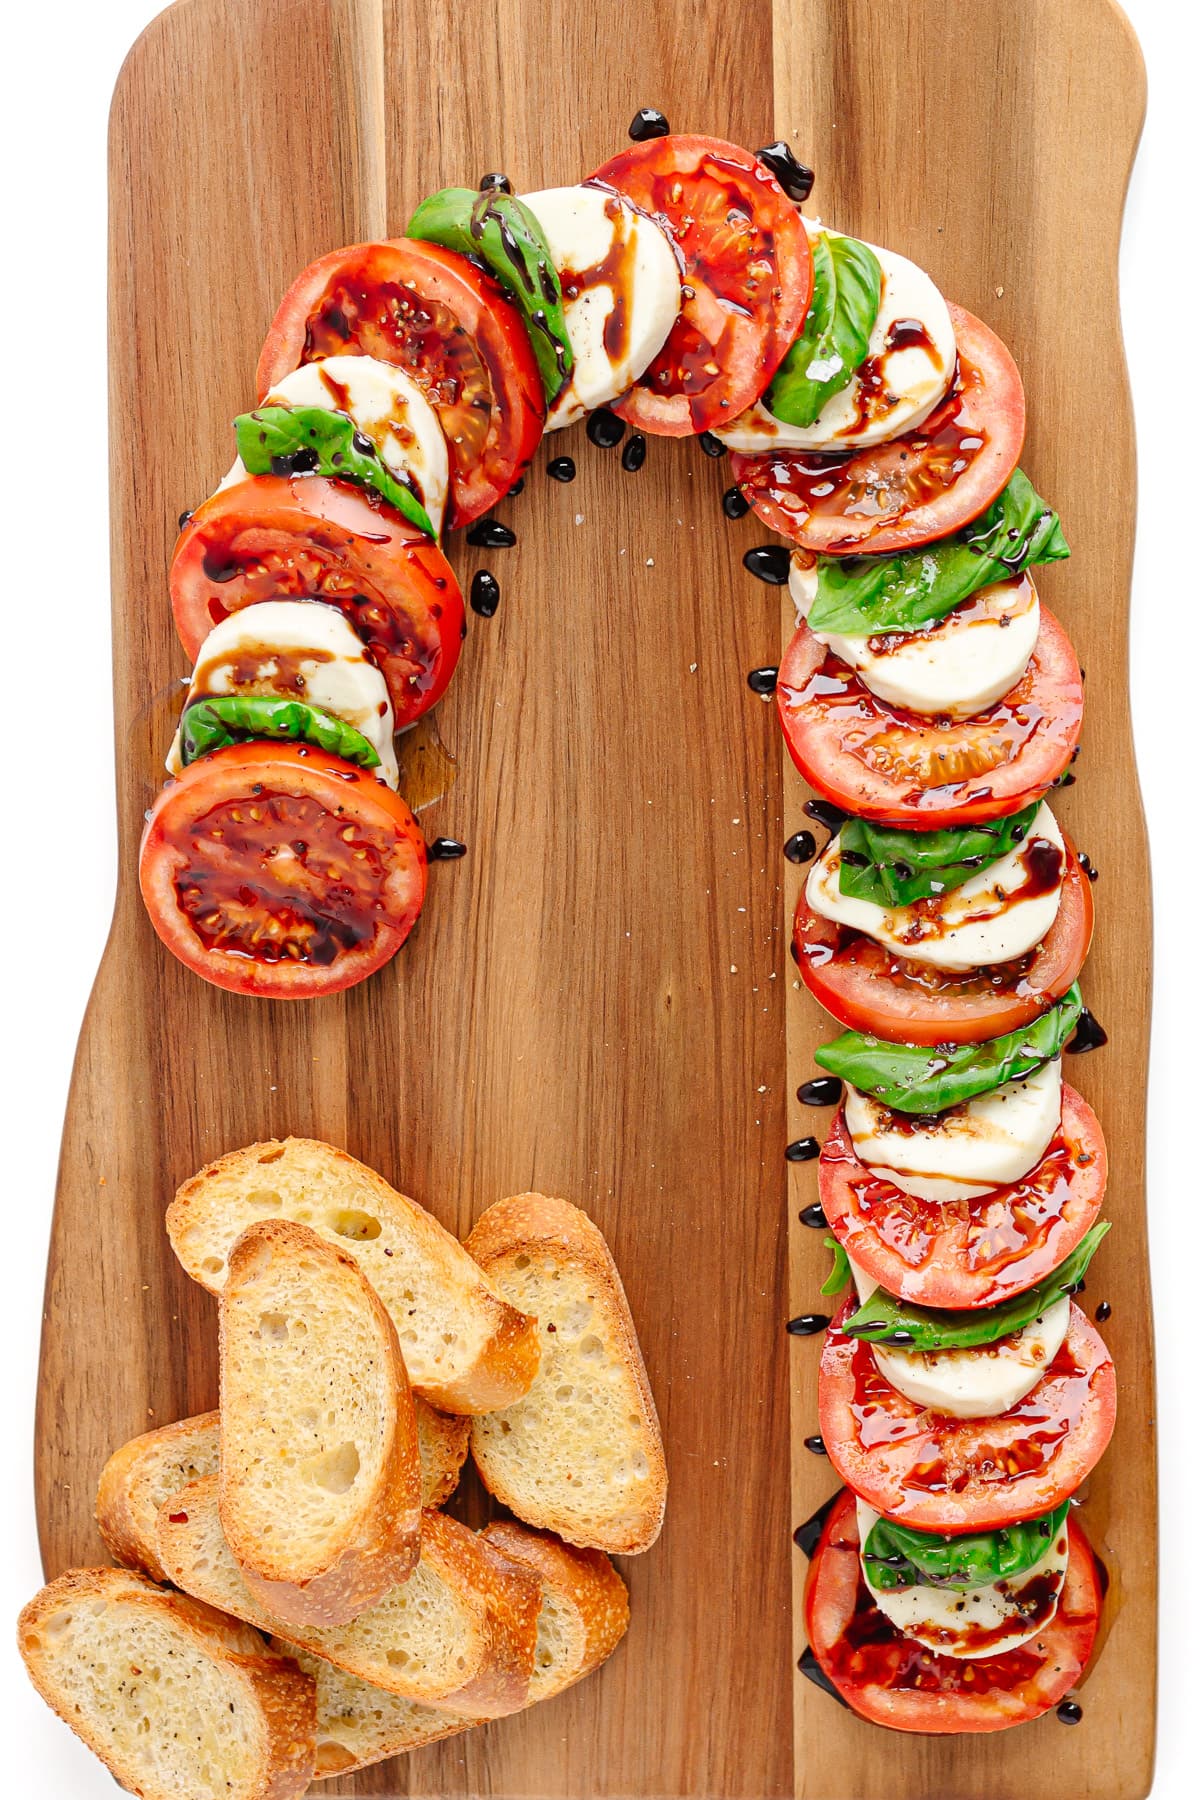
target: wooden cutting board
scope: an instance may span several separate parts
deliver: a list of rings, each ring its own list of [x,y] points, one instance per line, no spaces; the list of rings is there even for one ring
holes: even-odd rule
[[[1134,502],[1130,416],[1115,305],[1120,211],[1144,104],[1136,41],[1110,0],[743,0],[722,6],[616,0],[601,12],[523,0],[438,7],[412,0],[183,0],[153,23],[125,63],[112,113],[110,298],[113,609],[121,879],[110,938],[81,1037],[67,1117],[47,1289],[36,1466],[43,1553],[49,1573],[102,1554],[91,1516],[96,1475],[111,1449],[135,1432],[215,1404],[216,1310],[174,1265],[161,1215],[177,1183],[214,1155],[269,1134],[312,1133],[346,1146],[462,1232],[492,1199],[531,1186],[567,1195],[594,1213],[624,1273],[666,1433],[673,1488],[661,1544],[628,1566],[634,1625],[603,1674],[553,1704],[323,1790],[388,1795],[822,1797],[1048,1800],[1067,1791],[1133,1800],[1149,1788],[1155,1711],[1153,1388],[1141,1160],[1149,975],[1149,886],[1128,723],[1125,638]],[[828,1028],[797,988],[786,945],[797,877],[780,855],[806,796],[785,764],[774,712],[747,692],[745,671],[778,659],[778,597],[743,572],[741,554],[766,534],[719,511],[727,473],[688,445],[655,442],[639,475],[572,433],[578,481],[550,483],[540,455],[522,496],[503,509],[520,538],[512,551],[452,550],[463,583],[486,560],[503,584],[499,615],[472,623],[459,673],[412,775],[427,832],[465,839],[466,861],[434,868],[427,913],[394,966],[350,995],[292,1008],[226,996],[188,976],[159,947],[139,904],[134,866],[143,813],[156,791],[187,665],[172,631],[164,578],[178,514],[207,495],[233,455],[229,419],[249,401],[258,345],[283,288],[308,260],[339,243],[398,231],[423,193],[503,167],[522,189],[577,179],[616,151],[638,106],[659,105],[676,125],[758,145],[782,135],[819,171],[812,207],[840,226],[902,249],[1006,337],[1024,370],[1032,423],[1025,467],[1061,510],[1076,554],[1043,583],[1090,672],[1083,756],[1061,816],[1102,872],[1087,995],[1113,1042],[1071,1070],[1110,1133],[1112,1234],[1088,1278],[1088,1301],[1109,1300],[1123,1407],[1114,1446],[1090,1485],[1085,1520],[1111,1574],[1110,1635],[1070,1732],[1051,1719],[988,1743],[899,1738],[858,1723],[796,1675],[803,1562],[790,1532],[833,1488],[829,1467],[798,1447],[815,1426],[816,1343],[785,1338],[788,1311],[812,1310],[825,1257],[796,1214],[816,1193],[813,1167],[785,1169],[784,1142],[825,1124],[788,1099]]]

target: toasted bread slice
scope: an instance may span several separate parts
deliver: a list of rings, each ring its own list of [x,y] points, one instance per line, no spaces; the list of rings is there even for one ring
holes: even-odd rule
[[[626,1632],[629,1620],[628,1592],[624,1582],[604,1552],[566,1545],[553,1534],[535,1531],[516,1521],[492,1521],[482,1535],[512,1561],[526,1564],[542,1581],[542,1598],[529,1700],[531,1704],[551,1698],[593,1671],[610,1656]]]
[[[301,1646],[386,1692],[474,1717],[499,1717],[526,1704],[533,1665],[541,1587],[529,1570],[513,1564],[485,1540],[447,1516],[432,1511],[422,1517],[422,1557],[412,1576],[347,1626],[296,1629],[273,1617],[245,1582],[221,1531],[216,1476],[192,1483],[163,1507],[156,1526],[160,1555],[171,1580],[186,1591]]]
[[[415,1410],[393,1322],[355,1260],[304,1225],[276,1218],[250,1226],[233,1247],[221,1307],[220,1509],[224,1533],[249,1586],[275,1617],[293,1626],[345,1624],[412,1573],[420,1554],[421,1480]]]
[[[167,1228],[176,1254],[189,1275],[216,1294],[225,1284],[231,1247],[247,1226],[266,1217],[288,1218],[307,1225],[354,1256],[394,1319],[412,1384],[432,1405],[451,1413],[474,1413],[506,1405],[527,1391],[537,1367],[538,1341],[534,1323],[502,1299],[458,1242],[430,1214],[345,1153],[315,1140],[293,1138],[253,1145],[225,1156],[183,1184],[167,1211]]]
[[[411,1701],[372,1686],[290,1641],[281,1638],[272,1640],[274,1648],[293,1659],[316,1683],[316,1780],[349,1773],[471,1729],[476,1721]]]
[[[659,1535],[665,1506],[667,1475],[657,1414],[621,1279],[601,1233],[582,1211],[565,1201],[529,1193],[496,1203],[481,1216],[465,1244],[510,1304],[537,1315],[541,1349],[540,1368],[527,1396],[472,1422],[472,1453],[487,1488],[524,1522],[553,1531],[571,1543],[625,1555],[646,1550]]]
[[[219,1412],[213,1411],[161,1427],[131,1440],[115,1452],[102,1471],[97,1493],[96,1516],[101,1535],[111,1554],[124,1565],[141,1569],[155,1581],[169,1580],[158,1556],[156,1535],[157,1515],[164,1503],[194,1479],[217,1472],[219,1465]],[[456,1489],[469,1443],[469,1422],[465,1416],[443,1415],[415,1396],[415,1408],[422,1481],[422,1508],[440,1508]]]
[[[18,1645],[33,1682],[49,1704],[106,1765],[120,1785],[147,1800],[211,1800],[217,1793],[229,1800],[298,1800],[312,1779],[315,1761],[316,1690],[314,1680],[288,1659],[269,1649],[255,1631],[184,1595],[163,1592],[136,1573],[108,1568],[72,1571],[45,1587],[21,1612]]]

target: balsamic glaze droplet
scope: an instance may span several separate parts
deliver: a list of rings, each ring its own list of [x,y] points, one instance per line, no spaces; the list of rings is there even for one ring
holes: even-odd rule
[[[812,860],[816,853],[816,842],[812,833],[806,830],[800,830],[791,835],[784,844],[783,853],[786,859],[796,864],[804,864]]]
[[[774,666],[763,666],[750,671],[747,676],[747,684],[754,694],[768,698],[775,692],[778,676],[778,668]]]
[[[489,548],[512,547],[517,541],[515,532],[508,526],[493,518],[483,518],[473,523],[466,531],[466,542],[472,546]]]
[[[638,472],[644,464],[646,457],[647,445],[645,436],[640,433],[633,433],[621,454],[621,467],[628,472]]]
[[[727,446],[711,432],[705,431],[700,434],[698,440],[701,449],[708,458],[719,459],[727,454]]]
[[[793,1542],[810,1559],[816,1548],[828,1517],[839,1495],[835,1493],[793,1532]]]
[[[799,1658],[797,1665],[799,1672],[821,1690],[829,1695],[846,1710],[851,1710],[848,1703],[822,1668],[811,1647],[807,1647]]]
[[[1056,1710],[1056,1716],[1059,1722],[1068,1725],[1075,1725],[1081,1722],[1083,1717],[1083,1710],[1077,1701],[1067,1700],[1061,1703]]]
[[[1099,878],[1099,871],[1092,863],[1088,855],[1080,852],[1078,859],[1080,865],[1090,882],[1096,882]]]
[[[830,802],[820,799],[811,799],[805,803],[803,809],[805,814],[833,833],[838,831],[848,815],[843,810]]]
[[[1112,1309],[1111,1304],[1106,1301],[1101,1301],[1096,1309],[1095,1316],[1097,1322],[1102,1323],[1106,1322],[1112,1315]]]
[[[449,837],[438,837],[428,844],[427,853],[429,861],[456,860],[466,855],[467,847],[465,843]]]
[[[489,172],[481,177],[478,185],[481,192],[493,191],[508,194],[513,192],[512,183],[506,175],[500,172]]]
[[[1084,1008],[1079,1017],[1074,1034],[1064,1048],[1068,1054],[1082,1054],[1104,1046],[1108,1041],[1108,1035],[1089,1010]]]
[[[553,459],[546,464],[546,473],[551,479],[564,484],[572,482],[576,476],[576,466],[574,460],[569,456],[564,455]]]
[[[522,476],[518,476],[507,490],[507,497],[513,497],[517,496],[523,492],[525,485],[525,478]]]
[[[315,449],[305,446],[293,452],[280,455],[275,455],[270,458],[270,470],[273,475],[281,477],[312,472],[318,467],[319,458]]]
[[[798,1315],[787,1322],[786,1329],[789,1336],[806,1336],[815,1335],[826,1330],[830,1323],[830,1316],[818,1313]]]
[[[800,1163],[813,1160],[819,1156],[820,1148],[818,1140],[813,1135],[789,1142],[785,1150],[785,1159],[790,1163]]]
[[[782,586],[788,583],[790,568],[790,553],[785,547],[774,545],[763,545],[751,549],[743,555],[743,565],[751,574],[769,585]]]
[[[497,611],[501,598],[499,582],[489,569],[479,569],[472,578],[469,596],[471,608],[482,617],[492,617]]]
[[[668,135],[670,131],[669,122],[662,112],[653,108],[641,108],[635,115],[628,128],[628,136],[632,141],[641,142]]]
[[[827,1456],[828,1452],[822,1437],[818,1434],[807,1437],[803,1440],[804,1448],[811,1453],[820,1456]]]
[[[586,426],[586,434],[590,442],[602,449],[614,448],[620,441],[626,430],[625,422],[617,415],[607,408],[600,408],[589,415]]]
[[[1056,788],[1074,785],[1077,777],[1069,771],[1067,771],[1056,778],[1052,785]]]
[[[756,151],[756,156],[773,174],[786,195],[797,204],[801,204],[809,198],[815,181],[815,172],[809,167],[799,162],[785,141],[778,140]]]
[[[810,1205],[802,1210],[799,1215],[799,1219],[802,1224],[811,1229],[827,1229],[828,1221],[819,1202]]]
[[[178,528],[181,532],[193,516],[191,511],[185,510],[178,515]]]
[[[797,1097],[803,1104],[819,1107],[836,1105],[841,1098],[842,1084],[839,1078],[828,1076],[808,1080],[797,1089]]]
[[[732,486],[723,493],[721,504],[723,512],[728,519],[735,520],[743,518],[750,510],[750,503],[740,489],[736,486]]]

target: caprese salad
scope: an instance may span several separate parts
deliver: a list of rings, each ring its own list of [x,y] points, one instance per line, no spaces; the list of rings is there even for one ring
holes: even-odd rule
[[[424,903],[429,854],[422,833],[401,797],[394,739],[434,706],[452,678],[466,631],[463,595],[442,547],[443,533],[466,527],[470,542],[501,546],[514,540],[490,509],[519,486],[542,435],[589,418],[592,441],[610,447],[632,426],[624,466],[639,467],[647,434],[704,434],[756,407],[807,320],[815,270],[809,231],[796,204],[812,179],[779,144],[756,155],[715,138],[671,135],[662,116],[645,112],[631,126],[632,146],[577,185],[516,196],[504,175],[486,175],[476,189],[445,188],[419,204],[402,238],[335,249],[301,273],[281,302],[258,360],[257,404],[234,421],[236,459],[216,492],[182,520],[169,577],[177,634],[195,666],[162,793],[147,817],[140,862],[141,889],[156,932],[186,965],[221,988],[288,999],[335,993],[373,972],[403,944]],[[471,594],[477,613],[494,614],[500,589],[490,571],[478,571]]]
[[[751,508],[789,544],[750,551],[746,566],[791,593],[797,628],[773,684],[788,751],[817,796],[809,811],[830,830],[824,847],[803,831],[788,842],[792,859],[809,865],[794,917],[792,952],[805,986],[845,1030],[815,1056],[825,1073],[800,1098],[841,1101],[818,1160],[819,1201],[800,1216],[827,1233],[835,1264],[823,1289],[838,1309],[791,1320],[793,1337],[824,1335],[818,1377],[819,1433],[805,1441],[828,1459],[846,1487],[796,1538],[810,1556],[803,1669],[868,1720],[913,1732],[990,1732],[1055,1709],[1067,1723],[1083,1717],[1073,1694],[1094,1643],[1104,1580],[1071,1508],[1112,1435],[1116,1406],[1113,1361],[1077,1296],[1102,1239],[1106,1152],[1097,1117],[1063,1077],[1063,1054],[1102,1042],[1077,987],[1093,929],[1092,870],[1054,817],[1053,794],[1069,781],[1082,719],[1083,679],[1066,633],[1038,598],[1036,570],[1069,554],[1061,522],[1019,465],[1026,412],[1020,376],[1004,344],[903,257],[806,220],[815,280],[805,321],[757,402],[714,430],[732,453],[731,517]]]

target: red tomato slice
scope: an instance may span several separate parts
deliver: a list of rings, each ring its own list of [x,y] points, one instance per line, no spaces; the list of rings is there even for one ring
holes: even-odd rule
[[[339,607],[373,654],[387,682],[398,730],[421,716],[442,696],[457,663],[465,628],[463,600],[455,576],[439,547],[392,509],[362,489],[318,476],[253,476],[217,492],[191,515],[177,541],[169,575],[176,627],[186,652],[194,662],[210,629],[231,613],[262,600],[311,598]]]
[[[703,432],[733,419],[761,396],[803,325],[812,291],[812,257],[800,214],[765,165],[739,146],[703,136],[672,135],[637,144],[605,164],[589,180],[614,188],[655,219],[673,241],[680,264],[686,297],[665,345],[643,376],[613,408],[640,431],[671,437]]]
[[[958,374],[950,394],[919,428],[878,446],[850,453],[822,454],[793,451],[730,456],[731,475],[764,523],[790,541],[825,555],[879,553],[908,549],[948,536],[977,517],[999,495],[1018,463],[1025,432],[1025,401],[1019,372],[1007,348],[983,323],[953,303],[949,307],[958,346]]]
[[[1032,1391],[1002,1416],[967,1420],[934,1413],[901,1395],[880,1373],[870,1345],[845,1335],[839,1327],[858,1302],[847,1298],[827,1332],[820,1365],[818,1391],[820,1430],[829,1458],[842,1479],[877,1510],[913,1528],[949,1534],[994,1528],[1048,1513],[1073,1494],[1102,1455],[1112,1434],[1116,1408],[1115,1372],[1107,1347],[1080,1309],[1072,1303],[1066,1340]]]
[[[803,890],[794,917],[793,951],[803,980],[817,1001],[842,1025],[889,1040],[924,1045],[979,1042],[1022,1028],[1069,989],[1086,959],[1094,925],[1091,887],[1069,843],[1059,910],[1046,937],[1029,953],[1008,963],[957,975],[899,957],[860,932],[850,931],[809,910]]]
[[[447,526],[460,528],[488,510],[506,493],[531,460],[542,433],[546,412],[543,386],[522,317],[493,278],[465,258],[434,244],[399,239],[355,245],[331,252],[302,272],[282,300],[264,343],[257,372],[258,398],[302,363],[334,355],[361,354],[403,367],[426,392],[439,415],[448,442],[452,480]]]
[[[911,1303],[952,1311],[996,1304],[1030,1288],[1059,1266],[1099,1215],[1107,1178],[1106,1148],[1098,1119],[1076,1091],[1063,1085],[1061,1130],[1037,1166],[1019,1181],[968,1201],[932,1202],[909,1195],[856,1157],[842,1111],[836,1116],[821,1153],[819,1168],[820,1204],[832,1232],[850,1257],[887,1291]]]
[[[423,905],[428,870],[424,838],[405,802],[372,774],[313,747],[253,741],[218,751],[192,764],[162,791],[148,818],[140,853],[140,889],[156,933],[180,961],[209,982],[231,991],[277,998],[309,998],[337,992],[365,978],[395,954],[411,930]]]
[[[862,1576],[855,1495],[845,1490],[834,1502],[811,1562],[805,1592],[805,1626],[811,1647],[824,1674],[853,1710],[868,1721],[902,1731],[937,1734],[997,1731],[1036,1718],[1058,1704],[1079,1681],[1093,1651],[1102,1600],[1101,1579],[1087,1539],[1073,1517],[1068,1518],[1068,1567],[1058,1606],[1052,1621],[1028,1643],[997,1655],[966,1660],[930,1651],[900,1633],[875,1604]]]
[[[1023,808],[1044,793],[1067,768],[1080,734],[1084,684],[1067,634],[1043,604],[1038,639],[1021,680],[1001,700],[981,714],[959,722],[940,721],[897,710],[878,698],[802,624],[792,639],[778,673],[777,703],[788,749],[798,769],[813,788],[843,810],[876,822],[925,829],[985,822]]]

